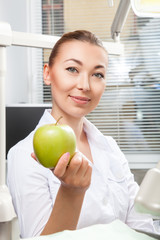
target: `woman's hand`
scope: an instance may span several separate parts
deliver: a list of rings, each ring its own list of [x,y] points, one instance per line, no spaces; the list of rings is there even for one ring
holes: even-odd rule
[[[53,207],[52,211],[47,223],[42,232],[41,235],[45,235],[54,233],[62,231],[66,229],[75,230],[77,225],[81,209],[86,191],[90,184],[91,180],[92,167],[88,159],[80,152],[76,152],[70,161],[70,154],[68,153],[63,154],[59,160],[55,168],[51,170],[53,173],[61,182]],[[34,153],[31,153],[32,158],[36,160],[36,157]]]
[[[53,171],[54,175],[59,179],[64,187],[69,188],[73,190],[82,191],[80,190],[85,191],[89,187],[91,180],[92,167],[91,166],[89,163],[89,161],[82,153],[78,152],[76,152],[70,161],[69,163],[70,155],[67,151],[67,153],[63,154],[61,158],[59,160],[54,170]]]

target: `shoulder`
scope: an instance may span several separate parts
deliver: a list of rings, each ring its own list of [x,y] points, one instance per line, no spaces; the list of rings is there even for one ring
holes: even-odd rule
[[[31,153],[33,152],[33,139],[34,131],[33,131],[24,139],[19,142],[14,146],[10,149],[7,155],[7,162],[8,178],[11,179],[18,179],[21,181],[28,178],[28,176],[42,176],[46,178],[47,178],[47,174],[49,170],[45,168],[36,161],[31,157]]]
[[[106,142],[112,151],[113,152],[120,154],[121,157],[124,157],[124,155],[117,143],[115,139],[113,137],[109,136],[104,136],[106,141]]]
[[[106,143],[106,149],[108,149],[108,153],[107,155],[109,158],[109,166],[111,175],[114,176],[115,179],[118,179],[118,181],[122,179],[129,179],[131,176],[131,174],[128,161],[124,154],[121,150],[114,138],[110,136],[104,136]]]
[[[103,137],[107,140],[106,141],[110,146],[113,150],[118,147],[117,143],[113,137],[109,136],[105,136]]]
[[[27,137],[20,141],[9,150],[7,155],[7,159],[10,159],[10,157],[14,158],[16,155],[17,154],[20,152],[29,153],[31,153],[32,149],[33,151],[33,146],[32,146],[34,131],[30,133]]]

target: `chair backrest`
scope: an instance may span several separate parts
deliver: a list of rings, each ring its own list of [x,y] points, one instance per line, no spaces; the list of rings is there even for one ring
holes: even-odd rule
[[[6,109],[6,155],[8,152],[8,150],[18,142],[24,138],[35,128],[41,117],[45,109],[51,107],[43,106],[44,105],[36,106],[23,106],[19,105],[21,106],[7,106]]]

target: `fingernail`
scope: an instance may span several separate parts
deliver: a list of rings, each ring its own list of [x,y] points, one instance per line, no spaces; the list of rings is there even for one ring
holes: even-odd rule
[[[66,151],[65,156],[67,159],[70,157],[70,153],[68,152],[67,153]]]

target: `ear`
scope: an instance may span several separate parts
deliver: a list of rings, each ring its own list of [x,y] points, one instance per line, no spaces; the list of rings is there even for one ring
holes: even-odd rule
[[[51,83],[50,77],[50,73],[49,69],[50,71],[49,66],[50,65],[46,64],[45,63],[43,71],[43,75],[44,81],[46,85],[50,85]]]

